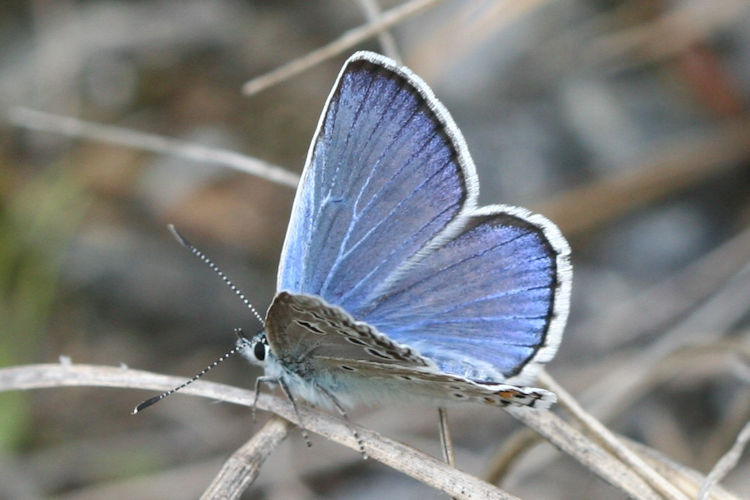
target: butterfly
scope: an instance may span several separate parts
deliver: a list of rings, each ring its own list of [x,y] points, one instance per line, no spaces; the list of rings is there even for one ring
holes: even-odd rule
[[[372,404],[389,400],[422,400],[444,405],[450,402],[475,402],[496,406],[519,405],[545,409],[556,400],[550,391],[525,386],[556,353],[567,318],[572,276],[569,246],[557,227],[544,217],[521,208],[502,205],[477,207],[478,179],[462,135],[446,109],[419,77],[382,55],[358,51],[346,61],[326,103],[311,144],[295,199],[278,270],[278,291],[267,312],[263,332],[237,340],[240,353],[266,371],[256,384],[256,393],[261,382],[278,382],[294,404],[294,397],[342,411],[359,403]]]

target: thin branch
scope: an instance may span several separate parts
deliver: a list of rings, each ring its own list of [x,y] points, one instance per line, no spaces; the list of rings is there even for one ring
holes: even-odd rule
[[[391,32],[387,30],[382,30],[377,36],[384,54],[397,62],[401,64],[402,60],[394,38]],[[364,11],[368,21],[371,23],[377,22],[382,16],[382,12],[378,3],[377,0],[359,0],[358,2]]]
[[[667,499],[678,500],[689,500],[686,495],[660,475],[635,453],[620,442],[616,436],[600,422],[582,408],[574,398],[543,369],[539,375],[539,381],[558,395],[558,403],[566,409],[575,418],[588,429],[590,434],[598,438],[619,459],[642,477],[656,490]]]
[[[260,473],[260,468],[273,451],[287,436],[292,424],[283,418],[273,415],[265,424],[252,438],[236,451],[232,455],[224,464],[221,470],[200,498],[205,500],[214,498],[229,499],[238,498],[254,481]]]
[[[675,461],[665,456],[658,451],[643,444],[632,440],[624,436],[619,436],[620,440],[625,443],[654,468],[659,474],[668,479],[671,483],[679,486],[681,490],[688,492],[690,498],[697,498],[700,486],[705,480],[705,476],[699,472]],[[712,490],[712,500],[740,500],[739,497],[729,492],[718,486]]]
[[[119,127],[84,121],[73,117],[57,115],[21,107],[11,108],[8,114],[9,121],[15,125],[31,129],[61,134],[76,138],[80,137],[157,153],[178,156],[192,161],[212,163],[244,172],[287,187],[296,188],[299,180],[299,175],[278,166],[228,150],[208,147],[152,134],[145,133]]]
[[[705,182],[711,178],[725,174],[727,170],[738,167],[750,157],[750,124],[746,121],[737,121],[725,125],[719,132],[700,137],[691,137],[672,144],[661,144],[655,155],[636,168],[627,170],[624,174],[611,177],[570,190],[557,197],[533,206],[534,211],[545,214],[552,218],[566,235],[582,233],[589,231],[613,219],[656,200]]]
[[[725,340],[712,343],[682,347],[647,369],[649,384],[641,386],[644,392],[654,385],[674,376],[677,376],[696,366],[706,366],[706,359],[712,360],[715,365],[725,373],[732,369],[726,359],[728,355],[738,356],[745,360],[750,360],[750,347],[744,341]],[[527,427],[517,431],[508,438],[490,461],[491,463],[483,477],[492,484],[499,484],[503,477],[508,474],[511,467],[523,454],[541,441],[540,437]],[[539,379],[546,384],[560,396],[560,404],[570,406],[566,401],[565,395],[567,391],[561,390],[559,386],[549,382],[549,375],[542,374]],[[617,436],[618,441],[623,441],[622,436]]]
[[[507,407],[506,411],[542,436],[559,449],[578,461],[584,466],[614,486],[620,489],[633,498],[658,500],[662,498],[636,473],[611,455],[599,445],[595,443],[552,412],[539,412],[523,407]]]
[[[350,423],[349,425],[355,427],[365,443],[368,455],[386,465],[450,495],[461,499],[487,499],[510,500],[515,497],[473,476],[455,469],[435,458],[408,446],[384,437],[377,433]],[[74,386],[92,386],[130,388],[163,391],[180,383],[185,379],[122,368],[88,365],[39,364],[0,369],[0,390],[18,390]],[[302,405],[299,412],[306,429],[330,440],[359,452],[359,445],[344,420]],[[249,407],[253,404],[254,392],[217,383],[199,381],[184,389],[181,394],[190,394]],[[261,394],[257,404],[258,408],[274,413],[291,422],[296,422],[294,411],[288,402],[268,394]]]
[[[369,456],[426,484],[457,498],[490,498],[507,499],[515,497],[475,477],[457,470],[435,458],[362,427],[355,426],[362,437]],[[134,388],[161,391],[178,384],[183,379],[121,368],[67,364],[43,364],[0,369],[0,390],[16,390],[70,386],[96,386]],[[633,497],[647,499],[659,497],[639,476],[614,458],[610,454],[551,412],[540,412],[522,408],[507,408],[510,414],[542,435],[554,445],[577,460],[606,481]],[[355,450],[359,450],[359,446],[346,423],[340,419],[302,405],[298,410],[307,430]],[[196,395],[246,406],[252,406],[254,392],[220,384],[200,381],[184,389],[184,393]],[[296,422],[294,411],[289,403],[271,395],[261,394],[258,400],[258,407],[276,414],[292,422]]]
[[[722,333],[747,312],[748,286],[750,279],[750,263],[746,265],[716,291],[713,296],[671,329],[649,345],[624,356],[620,354],[604,359],[601,363],[606,369],[593,370],[597,373],[603,373],[578,399],[587,403],[586,408],[604,422],[617,415],[648,391],[656,381],[664,379],[667,368],[675,365],[664,362],[676,353],[697,344],[705,345],[715,343]],[[542,457],[537,457],[537,466],[550,461],[555,457],[549,452]],[[526,443],[529,438],[529,432],[525,428],[518,440]],[[500,454],[495,460],[503,464],[510,459]],[[749,234],[743,233],[740,238],[745,239]],[[496,470],[491,470],[494,476],[500,473]],[[744,248],[733,243],[732,247]],[[634,370],[634,365],[640,369]]]
[[[490,465],[483,477],[492,484],[499,484],[505,477],[520,457],[533,446],[541,442],[541,437],[529,428],[524,427],[506,439],[490,461]]]
[[[650,332],[658,331],[659,326],[674,323],[675,319],[683,316],[709,297],[742,269],[750,260],[750,228],[744,230],[658,283],[646,289],[629,299],[613,301],[614,303],[598,312],[577,326],[576,333],[580,338],[595,338],[604,330],[612,341],[607,347],[615,350]]]
[[[702,486],[698,495],[698,500],[708,500],[711,491],[721,480],[730,471],[736,466],[740,458],[745,447],[750,439],[750,422],[747,422],[737,437],[733,445],[720,459],[715,465],[706,478]]]
[[[748,309],[748,290],[750,286],[750,263],[748,263],[709,299],[680,322],[645,348],[639,348],[636,355],[630,357],[626,363],[612,363],[607,375],[598,379],[595,383],[590,385],[578,399],[585,402],[591,402],[587,406],[592,414],[605,421],[644,394],[645,389],[651,385],[650,380],[653,372],[667,356],[685,347],[693,344],[714,342],[746,314]],[[633,366],[644,367],[655,367],[649,370],[634,370]]]
[[[621,71],[632,67],[635,64],[652,64],[680,53],[699,41],[706,40],[729,24],[735,23],[747,15],[748,2],[741,0],[703,0],[682,3],[655,20],[622,30],[608,33],[588,41],[582,54],[583,59],[594,64],[615,61]]]
[[[441,0],[413,0],[402,5],[393,8],[383,13],[376,22],[366,24],[350,30],[346,32],[329,44],[308,53],[304,56],[289,62],[265,74],[246,82],[241,90],[247,95],[252,95],[290,78],[348,50],[365,40],[388,29],[415,14],[435,4]]]

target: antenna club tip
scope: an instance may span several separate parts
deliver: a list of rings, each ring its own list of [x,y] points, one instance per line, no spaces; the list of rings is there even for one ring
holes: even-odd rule
[[[164,393],[144,401],[139,404],[132,410],[131,414],[135,415],[136,414],[142,411],[165,397]]]

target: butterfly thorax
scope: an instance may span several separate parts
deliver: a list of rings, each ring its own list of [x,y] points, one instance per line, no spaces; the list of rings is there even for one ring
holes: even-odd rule
[[[275,382],[282,383],[295,395],[314,404],[328,407],[332,406],[330,400],[322,394],[322,389],[340,393],[342,388],[338,382],[329,377],[319,377],[312,366],[311,360],[305,356],[295,357],[289,355],[278,358],[271,348],[265,332],[261,331],[252,338],[239,338],[237,344],[239,353],[253,364],[262,367],[264,371],[263,379],[268,382]],[[353,406],[348,397],[344,397],[347,406]]]

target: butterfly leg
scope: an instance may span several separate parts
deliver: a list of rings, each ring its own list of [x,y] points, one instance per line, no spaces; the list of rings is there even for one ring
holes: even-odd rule
[[[439,407],[438,410],[439,432],[441,445],[444,461],[450,465],[455,467],[455,458],[452,439],[451,438],[449,427],[448,428],[447,412],[444,407]]]
[[[364,460],[368,457],[364,447],[364,442],[359,434],[352,424],[344,408],[334,395],[315,382],[315,388],[328,398],[337,410],[340,415],[344,420],[349,428],[353,436],[357,442]]]
[[[297,404],[287,384],[280,377],[279,379],[272,379],[279,384],[282,390],[291,403],[296,416],[301,433],[305,442],[308,447],[312,446],[308,433],[303,424],[298,408]]]
[[[260,376],[256,378],[255,385],[255,393],[253,402],[252,407],[252,419],[254,423],[256,420],[256,411],[257,403],[260,391],[261,384],[279,383],[279,379],[274,377],[264,376]]]

